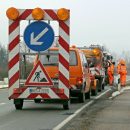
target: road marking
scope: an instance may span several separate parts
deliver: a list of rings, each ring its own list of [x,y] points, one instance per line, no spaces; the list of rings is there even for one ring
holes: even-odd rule
[[[109,89],[107,90],[94,98],[94,99],[98,99],[104,95],[106,95],[104,94],[108,92],[112,89]]]
[[[112,99],[121,94],[125,91],[128,90],[130,90],[130,86],[126,86],[128,87],[121,88],[120,90],[113,92],[111,97],[108,98],[111,99]]]
[[[0,103],[0,106],[7,104],[5,103]]]
[[[128,87],[124,87],[123,90],[125,91],[126,90],[130,90],[130,86],[126,86]]]
[[[0,85],[0,89],[7,88],[9,86],[7,85]]]
[[[79,113],[87,107],[94,103],[95,100],[98,99],[104,95],[112,89],[109,89],[107,90],[96,97],[92,100],[90,101],[86,104],[80,108],[72,115],[71,115],[63,121],[58,125],[52,129],[54,130],[58,130],[62,128],[64,125],[65,127],[65,123],[66,124],[79,114]]]
[[[58,125],[54,128],[52,129],[55,130],[59,130],[60,129],[71,120],[77,115],[85,108],[92,104],[94,101],[95,100],[93,100],[89,102],[76,111],[73,115],[71,115]]]

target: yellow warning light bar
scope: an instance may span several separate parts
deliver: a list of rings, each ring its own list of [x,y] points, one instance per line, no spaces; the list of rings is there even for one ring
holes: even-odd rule
[[[12,20],[16,20],[19,16],[19,12],[16,8],[12,7],[10,7],[6,12],[7,17]]]
[[[57,15],[58,19],[64,21],[68,20],[70,16],[70,14],[69,10],[68,10],[64,8],[60,8],[59,10],[58,8]],[[32,17],[36,20],[40,20],[44,19],[45,12],[44,11],[44,10],[38,7],[36,9],[35,7],[32,11]],[[10,8],[6,11],[6,13],[7,17],[12,20],[16,20],[19,16],[19,12],[18,9],[17,9],[13,7],[12,7]]]
[[[95,49],[93,49],[94,56],[95,55],[100,55],[101,51],[97,48]]]
[[[59,9],[58,8],[57,14],[58,18],[63,21],[67,20],[70,16],[69,15],[69,11],[67,9],[63,8]]]
[[[42,20],[44,17],[44,11],[40,8],[36,7],[38,8],[33,9],[32,13],[32,17],[36,20]]]

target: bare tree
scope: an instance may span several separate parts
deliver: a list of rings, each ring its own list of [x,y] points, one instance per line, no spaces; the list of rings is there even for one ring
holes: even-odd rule
[[[7,56],[7,48],[6,50],[5,46],[0,45],[0,79],[4,79],[2,78],[7,77],[8,73],[8,69]]]

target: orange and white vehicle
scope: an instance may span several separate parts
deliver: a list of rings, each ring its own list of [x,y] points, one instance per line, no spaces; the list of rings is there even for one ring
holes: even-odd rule
[[[70,56],[69,67],[69,71],[70,79],[69,77],[70,87],[70,96],[73,97],[78,97],[80,103],[85,101],[85,98],[90,98],[90,73],[88,64],[85,56],[82,51],[77,48],[73,46],[73,47],[70,48]],[[43,65],[44,65],[47,72],[48,73],[55,84],[55,86],[58,82],[59,75],[58,74],[58,48],[56,47],[52,48],[50,48],[46,54],[47,55],[41,55],[36,57],[34,64],[36,64],[39,59]],[[65,80],[64,82],[66,82]]]
[[[82,47],[82,50],[84,53],[89,63],[89,65],[91,73],[91,93],[92,95],[96,95],[98,91],[102,91],[100,90],[104,89],[105,74],[105,70],[103,64],[103,55],[102,51],[98,48],[94,47],[96,48],[91,48],[91,45],[89,48],[85,48],[83,49]]]

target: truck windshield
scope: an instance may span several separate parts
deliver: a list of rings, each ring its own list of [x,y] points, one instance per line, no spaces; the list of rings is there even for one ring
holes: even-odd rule
[[[45,55],[41,55],[40,57],[40,61],[41,61],[43,65],[48,66],[58,66],[59,61],[58,56],[58,51],[50,51],[49,50],[50,54],[49,53]],[[74,66],[77,65],[77,57],[75,51],[70,51],[70,66]]]

